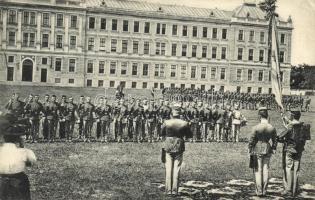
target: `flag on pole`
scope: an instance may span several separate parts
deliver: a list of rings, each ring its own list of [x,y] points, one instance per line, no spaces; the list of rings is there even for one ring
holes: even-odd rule
[[[273,16],[271,19],[271,30],[270,34],[271,38],[271,44],[270,42],[271,48],[271,58],[269,59],[269,63],[271,66],[271,76],[272,92],[274,93],[276,102],[281,108],[283,111],[282,98],[282,89],[280,75],[280,70],[279,55],[277,31],[277,25],[276,16]]]

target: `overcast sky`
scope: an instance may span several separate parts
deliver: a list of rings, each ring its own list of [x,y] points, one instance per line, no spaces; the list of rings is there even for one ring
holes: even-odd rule
[[[293,32],[292,51],[292,59],[291,61],[293,65],[301,64],[306,63],[306,64],[315,65],[315,0],[278,0],[277,5],[278,6],[277,11],[283,19],[287,19],[290,14],[293,21],[294,28]],[[243,3],[244,0],[141,0],[141,1],[152,2],[156,2],[164,4],[173,4],[207,8],[217,8],[225,10],[232,10]],[[250,1],[255,2],[255,0],[245,0],[247,2]],[[256,0],[257,3],[260,0]]]

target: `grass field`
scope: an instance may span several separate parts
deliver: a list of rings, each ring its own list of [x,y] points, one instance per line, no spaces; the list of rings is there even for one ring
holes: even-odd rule
[[[123,144],[111,143],[107,144],[93,143],[80,143],[66,144],[62,143],[40,144],[26,144],[27,148],[33,149],[38,158],[38,163],[27,171],[31,182],[32,197],[36,200],[45,199],[49,200],[74,199],[79,200],[100,199],[165,199],[163,191],[152,184],[164,182],[164,167],[160,160],[161,143],[150,144],[146,143],[141,144],[127,143]],[[216,185],[223,185],[231,179],[242,179],[254,181],[252,172],[248,167],[247,143],[243,142],[238,144],[228,143],[187,143],[181,178],[182,182],[193,180],[212,182]],[[314,171],[315,155],[314,140],[307,142],[301,165],[300,180],[301,184],[309,183],[315,186],[315,175]],[[281,178],[282,174],[281,167],[281,153],[282,147],[281,143],[271,161],[271,177]],[[248,126],[242,129],[241,138],[247,138],[253,125],[257,122],[257,111],[244,111],[244,114],[249,121]],[[315,138],[315,112],[303,113],[302,121],[312,124],[312,138]],[[276,127],[278,132],[284,131],[279,113],[271,112],[271,123]],[[248,191],[229,198],[234,199],[249,199],[254,193],[254,185],[248,187]],[[220,196],[208,196],[202,193],[192,198],[197,199],[218,199]],[[1,93],[0,103],[2,107],[10,93]],[[78,90],[59,89],[58,93],[73,93]],[[18,90],[23,94],[31,93],[21,86]],[[44,88],[36,88],[34,93],[44,92]],[[315,106],[313,97],[312,105],[313,111]],[[57,91],[53,88],[49,91]]]

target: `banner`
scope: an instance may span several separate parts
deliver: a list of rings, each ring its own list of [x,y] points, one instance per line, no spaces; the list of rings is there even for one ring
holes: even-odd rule
[[[280,71],[279,54],[278,43],[277,24],[276,17],[274,16],[271,20],[271,57],[270,61],[271,69],[271,76],[272,92],[274,93],[276,102],[281,108],[283,111],[282,98],[282,89],[280,75]]]

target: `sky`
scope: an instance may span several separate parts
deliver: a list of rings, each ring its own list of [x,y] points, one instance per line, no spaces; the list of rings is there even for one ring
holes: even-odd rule
[[[291,15],[293,22],[294,29],[292,35],[292,53],[291,64],[293,65],[304,64],[315,65],[315,0],[278,0],[277,4],[277,8],[276,12],[284,19],[287,19]],[[187,6],[207,8],[215,8],[232,11],[237,7],[246,1],[247,2],[255,2],[255,0],[139,0],[141,1],[152,2],[156,3],[169,4],[183,5]],[[256,0],[256,4],[261,1]]]

